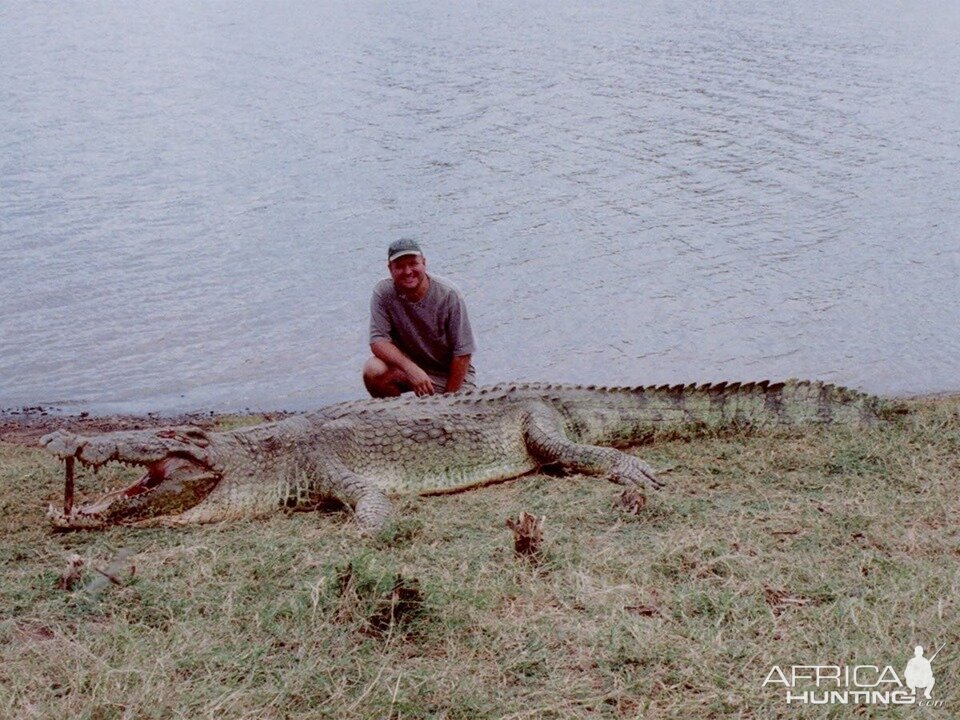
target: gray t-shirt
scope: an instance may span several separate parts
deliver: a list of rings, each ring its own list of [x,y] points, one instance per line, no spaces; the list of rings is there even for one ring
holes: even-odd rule
[[[391,341],[432,378],[446,380],[453,357],[474,354],[475,342],[462,294],[453,283],[439,276],[429,275],[430,285],[426,295],[419,302],[411,302],[398,293],[392,279],[384,279],[375,285],[370,306],[370,342]],[[472,363],[464,381],[469,384],[475,384],[475,370]]]

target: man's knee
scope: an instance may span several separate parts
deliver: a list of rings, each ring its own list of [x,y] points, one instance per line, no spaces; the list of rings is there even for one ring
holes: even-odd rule
[[[363,375],[364,381],[378,379],[389,371],[389,367],[384,361],[372,355],[365,363],[363,367]]]
[[[377,398],[398,396],[404,391],[405,373],[397,367],[389,365],[378,357],[370,357],[365,363],[363,369],[363,382],[370,395]]]

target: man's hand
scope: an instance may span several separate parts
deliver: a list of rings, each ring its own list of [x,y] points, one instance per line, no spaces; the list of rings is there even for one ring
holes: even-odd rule
[[[431,395],[436,392],[432,382],[426,372],[415,363],[390,341],[379,341],[370,345],[373,355],[389,365],[399,368],[406,375],[412,390],[419,396]]]
[[[429,376],[417,365],[411,363],[412,367],[406,368],[404,370],[408,377],[411,386],[415,394],[419,397],[435,394],[435,389],[433,383]]]

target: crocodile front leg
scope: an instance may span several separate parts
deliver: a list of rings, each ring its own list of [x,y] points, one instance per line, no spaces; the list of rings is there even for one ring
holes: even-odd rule
[[[355,516],[362,533],[367,534],[376,534],[393,515],[393,505],[385,493],[379,488],[374,480],[354,472],[338,461],[327,460],[323,480],[321,486],[323,494],[333,497],[354,509]]]
[[[549,405],[538,403],[530,408],[525,431],[525,439],[529,452],[540,462],[546,464],[557,464],[566,471],[603,476],[615,483],[631,487],[643,484],[659,489],[665,484],[655,475],[652,467],[635,457],[615,449],[573,442],[566,435],[562,416]]]

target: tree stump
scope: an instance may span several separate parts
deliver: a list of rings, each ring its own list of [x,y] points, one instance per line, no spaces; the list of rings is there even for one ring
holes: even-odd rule
[[[641,492],[633,488],[629,488],[620,495],[616,504],[627,512],[634,515],[640,515],[647,502],[646,496]]]
[[[514,535],[514,550],[516,555],[532,562],[539,562],[542,557],[543,525],[545,515],[539,518],[524,511],[517,520],[507,519],[506,526],[512,530]]]

